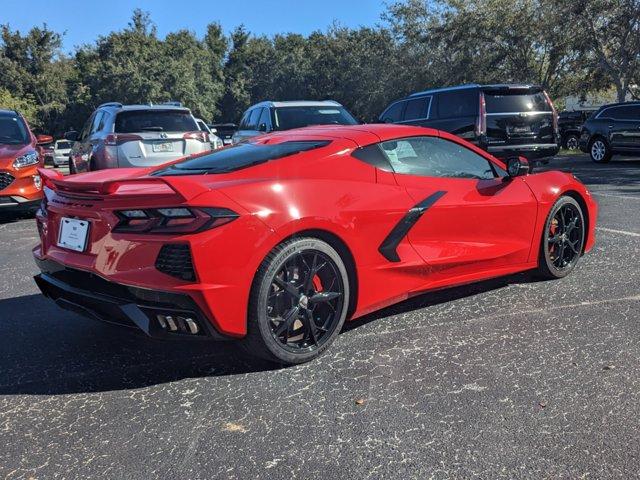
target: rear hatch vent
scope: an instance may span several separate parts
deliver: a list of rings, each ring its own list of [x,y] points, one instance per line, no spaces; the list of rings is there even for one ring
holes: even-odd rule
[[[184,243],[180,244],[166,244],[162,246],[155,263],[156,269],[166,274],[182,280],[195,281],[195,275],[189,245]]]

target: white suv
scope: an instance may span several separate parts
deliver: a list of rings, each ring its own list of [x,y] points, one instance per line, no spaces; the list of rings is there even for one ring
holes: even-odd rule
[[[123,105],[114,101],[99,106],[86,123],[80,133],[72,132],[66,136],[68,140],[76,140],[71,151],[69,168],[72,173],[122,167],[145,167],[154,166],[186,156],[211,150],[211,145],[208,133],[201,131],[190,110],[175,103],[152,105]]]

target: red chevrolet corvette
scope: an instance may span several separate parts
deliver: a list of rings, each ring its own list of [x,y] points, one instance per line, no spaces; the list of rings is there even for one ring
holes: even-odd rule
[[[32,251],[42,272],[35,280],[44,294],[63,307],[103,320],[138,327],[152,337],[239,338],[250,352],[280,363],[294,364],[310,360],[328,348],[345,322],[424,291],[462,284],[530,269],[547,278],[560,278],[571,272],[582,255],[593,247],[597,205],[587,190],[572,174],[554,171],[530,175],[525,159],[510,159],[507,165],[458,137],[434,130],[393,125],[314,127],[266,135],[245,143],[149,169],[127,169],[98,171],[64,178],[52,170],[42,170],[46,195],[36,219],[42,243]]]

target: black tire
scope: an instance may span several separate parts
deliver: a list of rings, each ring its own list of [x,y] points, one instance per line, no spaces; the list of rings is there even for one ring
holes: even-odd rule
[[[578,149],[579,147],[579,139],[577,134],[575,134],[571,133],[566,135],[563,141],[563,148],[574,151]]]
[[[329,244],[316,238],[304,237],[286,241],[276,247],[263,261],[254,278],[248,308],[248,333],[241,343],[247,352],[276,363],[290,365],[304,363],[321,355],[331,344],[339,334],[347,315],[350,291],[347,270],[341,257]]]
[[[589,143],[589,153],[591,158],[593,162],[598,163],[608,163],[611,159],[612,154],[611,149],[607,141],[603,137],[597,136],[592,139]]]
[[[70,159],[69,164],[69,174],[75,174],[76,172],[75,166],[74,162]]]
[[[556,202],[551,209],[544,226],[539,253],[538,276],[545,279],[556,279],[565,277],[572,272],[582,255],[585,239],[585,224],[584,213],[576,200],[568,196],[562,196]]]

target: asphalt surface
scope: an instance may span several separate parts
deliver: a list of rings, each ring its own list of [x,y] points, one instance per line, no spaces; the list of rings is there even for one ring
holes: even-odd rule
[[[583,155],[553,159],[551,167],[569,169],[590,186],[600,204],[597,246],[566,280],[539,283],[524,275],[423,295],[350,324],[323,358],[303,366],[281,369],[246,358],[231,345],[160,343],[65,312],[38,294],[31,277],[36,273],[29,248],[38,241],[33,220],[5,219],[0,228],[3,281],[0,285],[0,478],[115,478],[119,479],[316,478],[630,478],[640,476],[640,160],[617,160],[606,166],[593,165]]]

